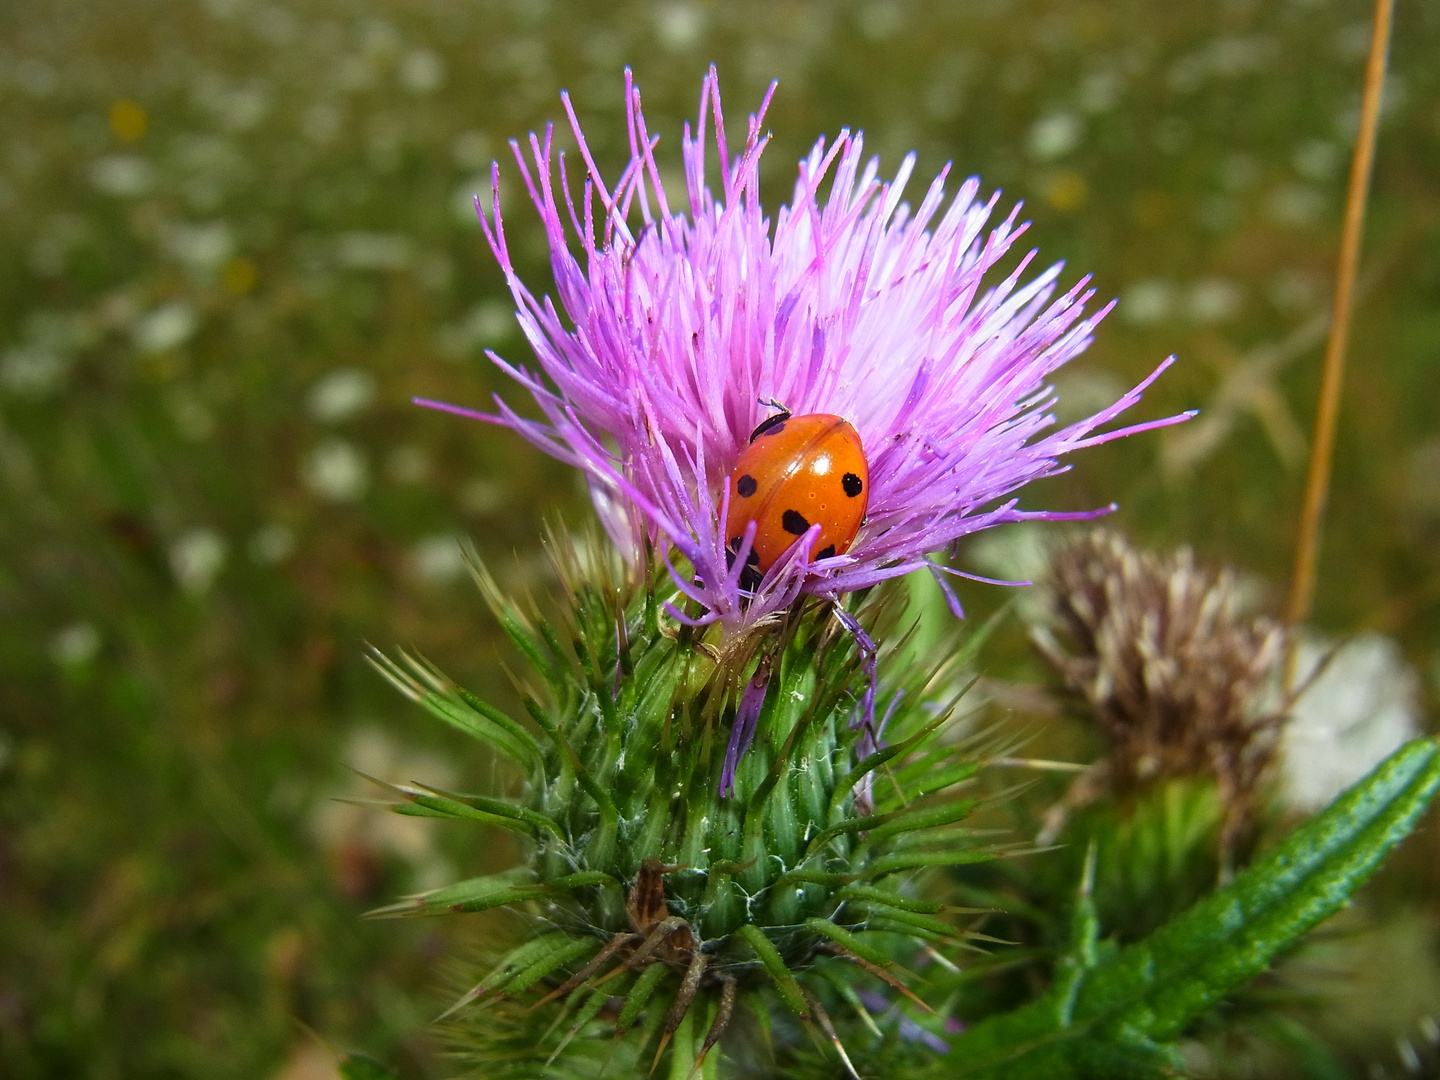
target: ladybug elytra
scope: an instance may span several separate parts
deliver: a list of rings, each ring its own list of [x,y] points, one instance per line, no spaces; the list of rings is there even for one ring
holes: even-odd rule
[[[791,546],[817,524],[820,530],[807,555],[818,560],[846,552],[865,519],[869,492],[868,464],[858,432],[848,421],[834,414],[793,415],[783,410],[758,426],[727,480],[730,499],[725,527],[731,561],[738,552],[748,523],[756,522],[756,531],[741,579],[742,587],[753,591],[762,576]]]

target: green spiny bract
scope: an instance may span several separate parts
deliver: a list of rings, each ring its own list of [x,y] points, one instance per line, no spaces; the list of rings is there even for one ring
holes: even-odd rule
[[[933,902],[916,887],[926,871],[995,857],[963,824],[978,800],[956,794],[977,772],[981,749],[944,738],[956,695],[954,676],[971,653],[964,649],[899,692],[881,691],[881,712],[889,711],[882,749],[857,762],[855,717],[869,680],[858,644],[827,605],[812,600],[737,642],[675,621],[663,605],[683,603],[664,571],[629,572],[594,555],[582,560],[563,538],[551,545],[571,605],[558,626],[520,612],[477,564],[475,574],[499,621],[539,681],[522,687],[533,727],[521,724],[448,680],[418,659],[376,657],[377,665],[402,691],[511,761],[524,779],[519,796],[463,795],[420,786],[392,787],[398,812],[476,821],[517,832],[527,843],[521,866],[407,899],[376,914],[415,915],[515,907],[534,916],[532,934],[495,965],[455,1006],[477,1038],[463,1038],[491,1076],[535,1076],[545,1058],[560,1054],[553,1067],[584,1074],[597,1049],[575,1035],[632,1030],[612,1064],[622,1076],[643,1045],[646,1067],[669,1051],[673,1076],[687,1076],[693,1064],[712,1076],[719,1057],[708,1053],[728,1027],[727,1051],[752,1059],[763,1042],[780,1055],[803,1027],[841,1047],[827,1004],[845,1009],[841,1027],[869,1021],[857,989],[916,999],[903,961],[928,960],[971,934],[953,919],[974,912]],[[753,743],[737,765],[732,798],[719,795],[727,741],[743,689],[758,674],[768,681]],[[798,1018],[769,1031],[771,1005]],[[880,603],[853,610],[867,620],[886,618]]]

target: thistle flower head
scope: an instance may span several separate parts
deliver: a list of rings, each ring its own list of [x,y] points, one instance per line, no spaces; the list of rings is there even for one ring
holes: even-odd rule
[[[1234,574],[1201,568],[1188,548],[1163,557],[1134,547],[1116,533],[1097,529],[1058,550],[1052,560],[1051,582],[1057,627],[1066,644],[1044,629],[1036,637],[1042,651],[1111,742],[1107,778],[1125,791],[1147,781],[1184,776],[1214,776],[1235,828],[1248,812],[1248,803],[1274,757],[1284,710],[1276,708],[1275,689],[1286,642],[1283,627],[1268,618],[1249,615]]]
[[[458,1034],[488,1078],[535,1077],[537,1046],[556,1063],[554,1076],[598,1075],[588,1035],[631,1032],[612,1065],[630,1076],[670,1058],[669,1076],[696,1075],[717,1045],[739,1063],[765,1048],[791,1055],[810,1026],[848,1059],[826,1007],[858,1002],[858,989],[888,987],[917,1008],[930,1008],[907,984],[905,965],[984,939],[979,923],[988,913],[929,900],[937,870],[983,862],[1029,846],[998,844],[966,821],[982,802],[974,778],[1008,740],[952,723],[959,674],[982,635],[973,633],[939,662],[903,672],[886,697],[886,748],[849,722],[867,679],[860,643],[815,603],[790,611],[766,678],[745,680],[715,659],[702,630],[661,626],[658,598],[674,593],[664,571],[652,565],[642,579],[606,545],[556,538],[551,551],[570,604],[554,623],[517,608],[478,564],[475,572],[502,626],[526,661],[526,707],[533,729],[463,689],[417,658],[374,656],[378,667],[403,692],[512,763],[521,780],[515,795],[466,795],[419,783],[385,784],[398,811],[512,831],[523,852],[517,866],[400,901],[376,914],[422,915],[510,908],[526,914],[531,931],[456,1003]],[[777,1013],[774,1038],[757,1041],[744,1017]],[[724,751],[726,724],[750,745],[746,755]],[[872,609],[865,618],[883,625],[892,617]],[[529,1000],[522,1016],[506,1005]]]
[[[493,416],[439,406],[509,426],[541,449],[584,470],[609,534],[627,551],[654,545],[671,564],[676,586],[695,605],[677,617],[740,633],[808,593],[832,597],[931,565],[928,557],[976,530],[1010,520],[1080,516],[1019,510],[1014,493],[1029,481],[1061,471],[1068,452],[1183,418],[1174,417],[1104,432],[1166,365],[1100,413],[1057,430],[1048,375],[1085,349],[1102,311],[1083,314],[1094,293],[1084,278],[1058,294],[1059,264],[1026,279],[1033,251],[1000,281],[985,282],[1024,231],[1015,211],[991,226],[999,194],[982,199],[974,177],[947,198],[948,165],[912,205],[902,198],[916,161],[908,155],[893,179],[883,181],[858,132],[820,140],[800,163],[792,200],[768,218],[758,197],[767,95],[738,148],[728,144],[714,68],[702,85],[697,123],[682,135],[684,192],[666,189],[636,88],[625,78],[630,159],[611,182],[593,158],[568,97],[563,99],[584,168],[577,171],[555,147],[553,128],[511,147],[547,233],[556,297],[538,297],[516,274],[500,209],[498,164],[492,173],[495,196],[481,223],[512,291],[538,369],[491,358],[533,395],[544,419],[526,419],[499,398]],[[754,531],[727,550],[728,477],[758,424],[772,414],[771,402],[795,414],[833,414],[854,425],[869,464],[868,515],[849,547],[835,554],[798,541],[760,575],[744,573]]]

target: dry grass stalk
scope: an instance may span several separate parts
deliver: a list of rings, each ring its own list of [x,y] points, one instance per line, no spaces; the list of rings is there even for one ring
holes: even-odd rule
[[[1297,626],[1308,617],[1313,598],[1323,517],[1328,491],[1346,350],[1350,328],[1365,210],[1372,171],[1394,0],[1377,0],[1363,92],[1360,123],[1348,184],[1332,318],[1323,365],[1321,391],[1297,543],[1295,568],[1285,617],[1289,626]],[[1292,646],[1286,655],[1286,686],[1294,687],[1296,655]]]

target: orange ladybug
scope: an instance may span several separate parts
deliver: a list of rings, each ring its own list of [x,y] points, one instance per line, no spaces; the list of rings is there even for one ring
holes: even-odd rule
[[[757,426],[728,479],[730,501],[726,521],[727,551],[732,562],[741,545],[747,525],[753,520],[758,525],[740,585],[753,591],[763,574],[815,524],[821,527],[809,554],[812,559],[824,559],[847,551],[865,518],[868,502],[869,467],[857,430],[842,417],[830,414],[793,415],[783,410]]]

